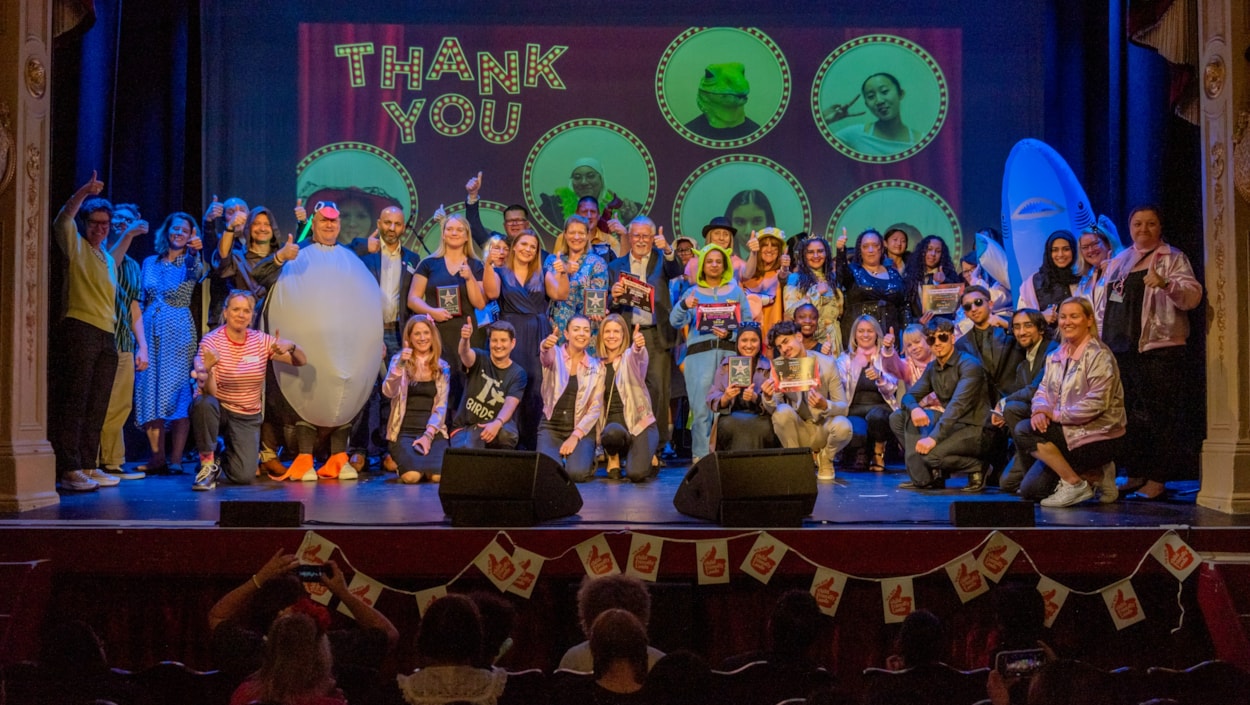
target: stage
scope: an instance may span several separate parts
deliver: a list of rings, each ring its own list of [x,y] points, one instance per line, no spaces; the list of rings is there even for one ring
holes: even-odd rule
[[[623,571],[639,534],[662,541],[663,553],[653,591],[652,639],[664,649],[693,648],[715,660],[756,646],[770,602],[785,588],[813,589],[814,572],[827,568],[849,576],[823,655],[842,677],[854,677],[862,667],[881,665],[895,627],[881,622],[882,584],[901,575],[914,582],[914,604],[932,609],[975,635],[952,660],[965,668],[982,665],[990,600],[960,601],[944,568],[967,554],[979,554],[998,532],[1020,547],[1020,553],[1003,576],[1004,583],[1034,586],[1042,574],[1074,590],[1054,631],[1075,648],[1108,665],[1159,664],[1161,653],[1177,652],[1176,665],[1192,665],[1197,655],[1237,659],[1245,638],[1235,614],[1245,613],[1246,571],[1204,567],[1187,580],[1179,598],[1177,580],[1149,555],[1159,538],[1174,532],[1205,559],[1231,556],[1250,547],[1250,516],[1229,516],[1195,506],[1196,482],[1173,484],[1168,501],[1091,503],[1064,509],[1034,508],[1036,528],[954,528],[950,518],[954,502],[1018,501],[993,489],[969,495],[958,477],[939,493],[898,490],[906,476],[898,466],[885,473],[839,472],[837,483],[820,483],[813,513],[800,528],[726,528],[678,513],[671,502],[688,468],[673,465],[644,485],[598,478],[578,486],[585,504],[578,514],[527,528],[453,528],[441,508],[437,484],[401,485],[391,475],[369,472],[356,481],[270,482],[193,492],[191,475],[150,477],[83,494],[64,494],[59,505],[0,517],[0,561],[42,560],[22,599],[38,614],[72,615],[103,626],[119,665],[133,667],[170,658],[209,668],[203,617],[215,599],[252,575],[277,550],[296,551],[311,532],[338,548],[333,560],[383,586],[377,605],[408,635],[420,619],[413,594],[434,588],[494,590],[473,560],[494,540],[508,552],[522,548],[546,559],[531,597],[521,601],[518,642],[525,645],[510,666],[552,668],[562,648],[578,640],[573,595],[586,569],[575,548],[601,536]],[[298,528],[221,528],[217,524],[222,500],[298,501],[304,504],[304,525]],[[1098,591],[1130,577],[1150,619],[1123,631],[1114,629]],[[780,540],[787,548],[770,581],[754,580],[739,568],[760,535]],[[708,541],[726,541],[729,581],[718,585],[698,584],[698,566]],[[1199,603],[1210,590],[1227,597],[1223,612]],[[19,656],[29,647],[18,634],[11,650]]]

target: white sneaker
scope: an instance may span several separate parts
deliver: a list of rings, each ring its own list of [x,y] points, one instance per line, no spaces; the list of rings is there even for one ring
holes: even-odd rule
[[[1102,467],[1102,478],[1099,488],[1099,501],[1104,504],[1116,502],[1119,497],[1119,490],[1116,484],[1116,466],[1114,462],[1109,462]]]
[[[70,491],[86,492],[98,490],[100,484],[89,477],[85,471],[79,470],[66,472],[60,479],[62,489]]]
[[[340,470],[337,480],[354,480],[358,479],[358,472],[356,468],[348,462]]]
[[[1071,485],[1063,481],[1059,482],[1053,494],[1041,501],[1041,505],[1047,507],[1068,507],[1089,499],[1093,497],[1093,490],[1089,483],[1083,480],[1079,484]]]
[[[819,452],[818,459],[817,480],[824,482],[831,482],[835,480],[835,470],[832,457],[833,453],[826,447]]]
[[[122,481],[119,477],[110,474],[99,468],[92,468],[83,471],[88,477],[102,487],[109,487],[118,485]]]

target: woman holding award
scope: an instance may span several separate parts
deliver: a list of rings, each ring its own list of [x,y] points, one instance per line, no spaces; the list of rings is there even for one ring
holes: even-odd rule
[[[516,237],[503,266],[484,268],[483,287],[487,298],[498,301],[500,319],[511,323],[516,331],[516,344],[510,358],[525,370],[527,377],[525,393],[517,413],[518,427],[518,449],[534,450],[542,405],[541,390],[542,368],[539,358],[539,344],[552,333],[547,313],[552,302],[565,300],[568,295],[569,279],[564,260],[555,260],[550,271],[544,272],[539,261],[540,244],[537,235],[527,229]]]
[[[658,470],[651,462],[659,443],[659,433],[645,381],[649,362],[649,355],[644,336],[636,325],[631,339],[626,334],[626,323],[619,314],[609,314],[601,325],[598,352],[604,366],[603,401],[598,430],[600,442],[606,457],[608,479],[626,478],[636,483],[654,477]]]
[[[598,311],[592,306],[591,312],[587,311],[587,297],[606,301],[607,277],[607,265],[602,258],[590,252],[590,223],[583,216],[573,215],[565,219],[563,232],[558,236],[552,252],[547,258],[543,268],[545,272],[555,272],[556,262],[562,259],[568,281],[568,289],[566,298],[552,301],[549,308],[549,314],[560,343],[564,342],[563,332],[574,316],[586,316],[591,323],[592,335],[590,345],[594,347],[598,332],[598,323],[606,311]]]
[[[427,315],[435,321],[440,339],[442,359],[448,363],[451,373],[447,408],[458,409],[466,382],[465,373],[457,352],[462,328],[466,318],[486,305],[486,298],[480,284],[484,268],[470,237],[470,225],[463,215],[454,214],[446,217],[442,224],[442,236],[439,246],[431,256],[421,260],[413,276],[408,298],[408,307],[414,312]]]
[[[960,286],[964,283],[959,272],[954,264],[945,241],[936,235],[929,235],[922,239],[916,248],[910,255],[904,276],[904,290],[907,303],[907,319],[925,326],[935,315],[954,321],[954,307],[950,313],[939,313],[925,307],[925,287],[947,285]],[[923,340],[923,328],[918,336]],[[956,297],[955,306],[959,302]]]
[[[746,298],[730,267],[731,257],[729,250],[716,245],[708,245],[699,253],[695,286],[688,291],[685,298],[671,311],[670,322],[676,330],[689,325],[684,373],[688,395],[692,402],[692,456],[695,463],[709,452],[712,418],[712,410],[705,403],[716,372],[725,358],[736,353],[737,349],[731,340],[732,334],[742,320],[742,312],[746,306]]]
[[[716,450],[734,451],[753,450],[779,446],[770,419],[763,412],[761,387],[771,374],[771,362],[762,355],[762,339],[759,325],[753,321],[744,321],[739,327],[737,337],[737,355],[725,358],[718,369],[706,401],[716,416],[712,445]]]

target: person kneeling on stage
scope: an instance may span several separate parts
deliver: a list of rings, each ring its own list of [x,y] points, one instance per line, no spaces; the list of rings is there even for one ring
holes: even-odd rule
[[[864,314],[856,318],[849,330],[846,350],[836,358],[835,365],[849,405],[847,416],[853,428],[853,442],[856,448],[872,447],[872,459],[868,469],[877,472],[885,472],[885,446],[891,435],[888,416],[900,407],[897,400],[898,374],[905,367],[898,356],[894,354],[894,329],[884,336],[879,323],[872,314]]]
[[[903,407],[890,416],[891,428],[904,449],[906,466],[911,480],[900,485],[900,489],[945,489],[944,471],[964,471],[969,472],[968,491],[980,491],[983,487],[983,461],[979,458],[982,429],[989,412],[985,388],[985,370],[972,355],[955,350],[954,326],[948,319],[933,319],[926,330],[926,339],[933,351],[934,359],[921,376],[908,390],[902,400]],[[933,392],[943,411],[923,408],[919,403]]]
[[[307,364],[304,352],[293,343],[251,328],[255,297],[251,292],[236,290],[227,295],[223,317],[225,323],[202,338],[192,373],[202,392],[193,403],[191,413],[196,445],[200,450],[200,468],[194,480],[193,489],[203,491],[214,489],[224,464],[227,479],[236,484],[251,484],[259,451],[260,424],[263,418],[262,396],[268,362],[274,360],[297,366]],[[219,432],[225,438],[226,447],[221,464],[216,461],[215,452]]]
[[[445,423],[450,374],[450,366],[441,356],[441,341],[435,322],[427,315],[416,315],[409,319],[403,331],[401,351],[392,358],[382,388],[383,395],[392,400],[386,431],[390,455],[397,466],[400,483],[414,484],[426,479],[438,483],[447,444]]]
[[[600,326],[598,352],[604,366],[602,411],[599,421],[599,436],[607,461],[607,472],[609,479],[625,477],[634,482],[642,482],[658,474],[658,467],[653,467],[651,462],[659,443],[659,433],[646,382],[649,358],[645,337],[636,323],[631,341],[626,339],[624,318],[619,314],[609,314]],[[622,474],[622,462],[626,463],[626,471]]]
[[[810,447],[815,457],[818,480],[833,481],[835,477],[833,457],[849,444],[852,437],[852,427],[845,415],[848,405],[832,358],[806,349],[798,325],[791,321],[781,321],[770,330],[770,345],[778,359],[783,358],[790,360],[812,357],[815,361],[814,377],[807,391],[781,391],[776,362],[769,379],[762,384],[763,405],[766,412],[772,415],[773,428],[783,448]]]
[[[712,448],[723,451],[740,451],[772,448],[778,445],[771,420],[764,412],[760,389],[771,373],[772,367],[769,360],[761,356],[762,342],[759,325],[752,321],[742,322],[737,332],[737,357],[726,358],[718,369],[706,402],[717,416],[712,431]],[[731,383],[733,366],[742,364],[752,380],[746,385]]]
[[[1016,341],[1025,352],[1025,358],[1018,364],[1016,372],[1016,390],[998,402],[991,413],[991,423],[996,427],[1005,428],[1015,441],[1015,430],[1019,423],[1030,418],[1032,399],[1042,380],[1047,356],[1058,348],[1058,343],[1044,338],[1047,327],[1046,320],[1041,312],[1035,309],[1019,309],[1012,318],[1012,330]],[[1022,481],[1036,461],[1015,442],[1014,455],[1004,471],[998,486],[1005,492],[1014,493],[1019,489]]]
[[[1093,497],[1095,488],[1080,475],[1087,474],[1101,490],[1100,501],[1107,503],[1117,500],[1115,459],[1121,450],[1127,424],[1123,390],[1115,355],[1095,334],[1095,318],[1092,304],[1086,299],[1072,296],[1059,306],[1058,325],[1061,341],[1059,349],[1047,358],[1043,378],[1032,400],[1032,417],[1019,423],[1016,429],[1016,440],[1023,450],[1044,463],[1045,467],[1035,464],[1023,481],[1019,494],[1027,498],[1039,499],[1045,507],[1067,507]]]
[[[515,449],[518,440],[517,425],[514,415],[523,395],[527,379],[525,371],[510,358],[516,343],[514,326],[505,321],[498,321],[487,327],[489,352],[471,347],[470,342],[473,332],[473,324],[467,323],[462,327],[458,350],[460,360],[466,371],[467,381],[466,391],[454,421],[455,429],[450,440],[452,448],[468,448]]]
[[[563,460],[566,472],[574,481],[583,482],[591,479],[595,469],[595,439],[593,433],[599,422],[603,399],[603,365],[586,350],[592,337],[590,320],[578,313],[570,319],[564,332],[565,344],[557,347],[559,335],[555,330],[541,343],[540,361],[543,368],[541,390],[543,405],[543,419],[538,423],[537,450],[557,460]]]

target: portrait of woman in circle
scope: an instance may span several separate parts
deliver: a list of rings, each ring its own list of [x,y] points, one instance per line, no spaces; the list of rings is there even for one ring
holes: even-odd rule
[[[744,238],[749,237],[750,232],[761,230],[766,227],[775,227],[775,219],[772,206],[767,196],[763,191],[756,189],[742,190],[734,195],[728,203],[725,213],[725,217]]]
[[[866,155],[877,156],[889,156],[903,151],[915,145],[923,135],[907,125],[902,118],[902,104],[906,93],[897,76],[887,72],[877,72],[867,77],[862,83],[859,94],[844,104],[833,103],[824,109],[823,116],[827,124],[831,126],[841,121],[859,116],[866,116],[864,121],[852,123],[837,130],[835,138],[852,150]]]
[[[586,157],[574,161],[567,187],[562,186],[555,189],[554,194],[540,194],[540,211],[551,223],[564,223],[566,218],[576,213],[577,204],[580,199],[590,195],[597,198],[602,209],[612,209],[615,218],[626,224],[642,211],[639,203],[617,193],[608,187],[604,167],[598,158]]]

